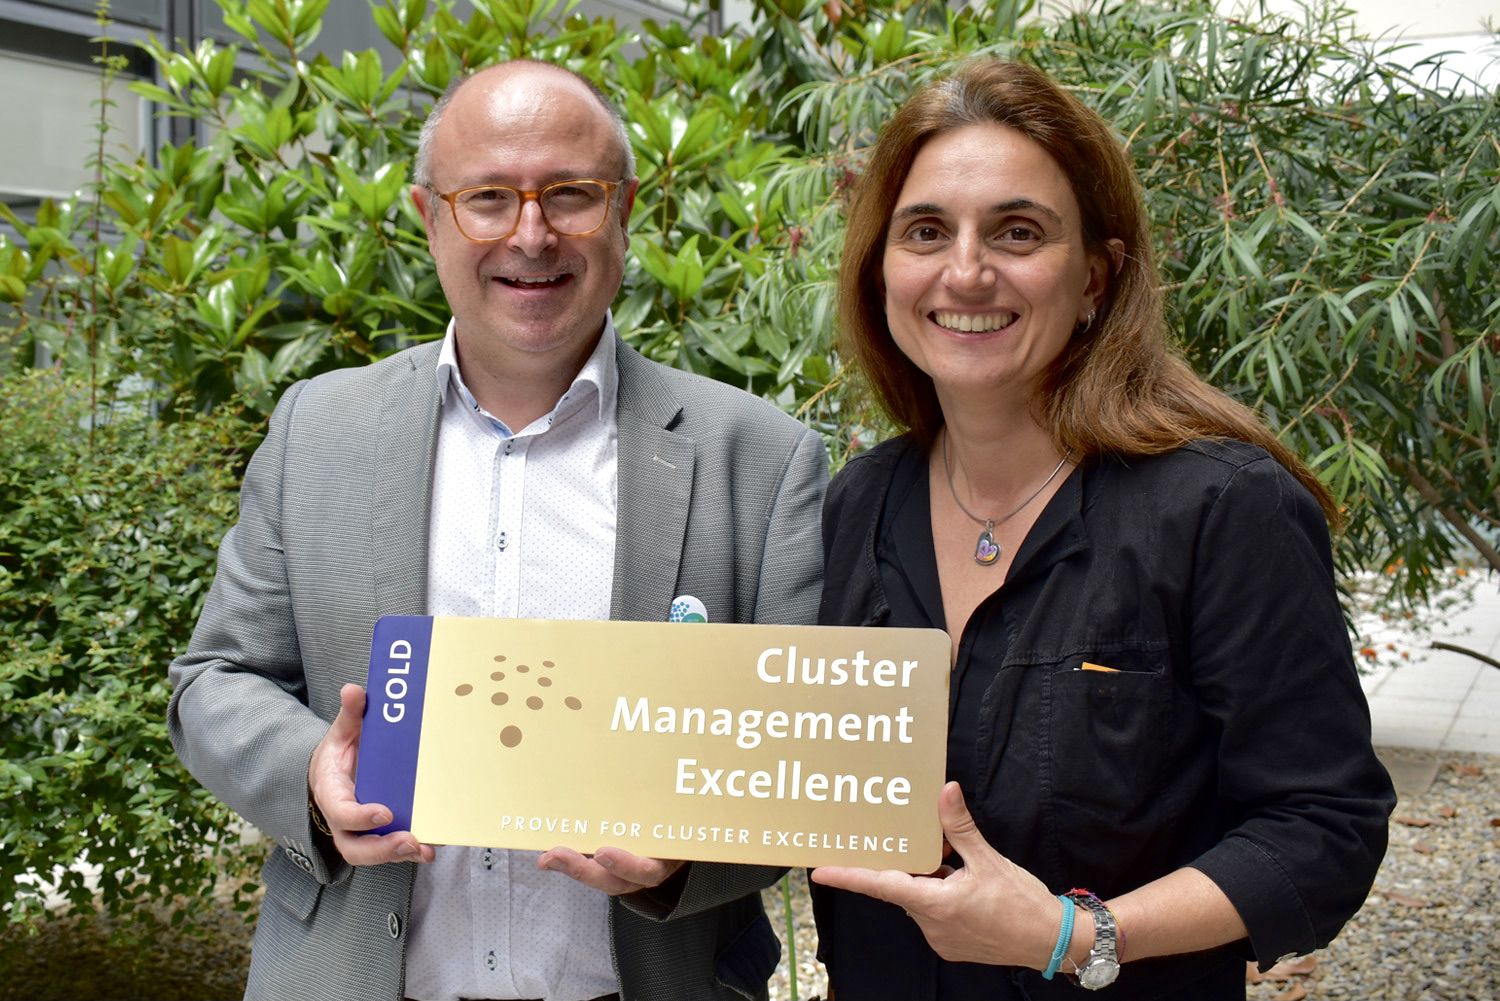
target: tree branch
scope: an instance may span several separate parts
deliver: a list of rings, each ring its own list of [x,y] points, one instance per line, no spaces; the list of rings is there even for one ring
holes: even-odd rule
[[[1472,525],[1450,506],[1444,503],[1442,495],[1425,476],[1403,457],[1395,456],[1390,458],[1390,464],[1402,474],[1422,498],[1436,509],[1448,523],[1473,545],[1480,555],[1493,569],[1500,571],[1500,550],[1481,535]]]
[[[1472,649],[1441,641],[1433,641],[1430,645],[1431,649],[1448,651],[1467,655],[1499,669],[1500,661]]]

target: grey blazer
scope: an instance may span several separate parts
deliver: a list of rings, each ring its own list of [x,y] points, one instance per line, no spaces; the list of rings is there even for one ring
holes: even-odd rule
[[[425,614],[429,501],[439,409],[435,372],[438,344],[402,351],[372,366],[328,373],[287,390],[244,477],[239,521],[221,544],[217,574],[188,651],[171,666],[170,736],[181,760],[206,787],[277,843],[263,872],[266,894],[257,925],[247,998],[400,999],[404,990],[406,935],[415,863],[351,868],[309,824],[306,775],[311,753],[338,710],[340,685],[365,682],[373,624],[384,614]],[[675,594],[699,596],[715,621],[810,623],[816,620],[821,570],[819,514],[828,472],[821,438],[772,407],[736,389],[654,364],[620,343],[618,511],[612,618],[663,621]],[[652,893],[610,900],[609,917],[615,965],[626,1001],[762,998],[779,950],[757,894],[780,874],[772,868],[692,863]]]

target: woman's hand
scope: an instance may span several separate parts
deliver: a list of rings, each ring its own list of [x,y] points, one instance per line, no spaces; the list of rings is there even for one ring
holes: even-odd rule
[[[1055,945],[1062,917],[1062,904],[1037,878],[994,850],[976,827],[956,782],[944,786],[939,799],[939,814],[947,840],[963,861],[962,869],[943,868],[931,876],[914,876],[898,871],[840,867],[819,867],[811,873],[814,882],[863,894],[900,906],[916,921],[931,947],[945,960],[1045,969]]]

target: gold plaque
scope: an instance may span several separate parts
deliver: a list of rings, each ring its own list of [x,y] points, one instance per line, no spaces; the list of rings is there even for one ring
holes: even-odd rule
[[[587,853],[608,845],[650,857],[803,866],[832,864],[929,871],[940,863],[942,833],[936,816],[946,752],[950,640],[943,631],[914,629],[418,617],[386,617],[375,628],[356,794],[391,807],[396,819],[382,831],[409,829],[423,842],[542,850],[561,845]]]

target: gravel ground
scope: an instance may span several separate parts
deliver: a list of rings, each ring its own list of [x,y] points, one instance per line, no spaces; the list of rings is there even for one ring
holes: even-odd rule
[[[1391,825],[1390,847],[1367,904],[1327,949],[1277,968],[1264,978],[1247,971],[1251,1001],[1496,1001],[1500,998],[1500,853],[1500,756],[1402,750],[1403,759],[1437,763],[1437,774],[1425,792],[1401,795]],[[826,972],[814,958],[816,939],[803,871],[792,875],[792,897],[797,955],[797,993],[793,994],[787,953],[784,909],[780,887],[766,891],[763,899],[784,942],[783,962],[771,984],[772,1001],[813,998],[826,992]]]
[[[1394,814],[1388,852],[1367,903],[1330,946],[1280,972],[1293,975],[1252,985],[1250,996],[1258,1001],[1479,1001],[1500,999],[1500,909],[1495,900],[1500,891],[1500,757],[1452,752],[1402,751],[1403,757],[1438,762],[1438,769],[1430,787],[1422,794],[1401,796]]]
[[[1500,893],[1500,757],[1448,752],[1402,751],[1403,759],[1435,763],[1436,775],[1424,792],[1401,795],[1392,825],[1390,848],[1368,903],[1329,948],[1290,964],[1248,987],[1251,1001],[1491,1001],[1500,1000],[1500,909],[1493,898]],[[237,999],[248,962],[248,931],[242,917],[215,903],[186,907],[193,930],[156,931],[114,928],[105,920],[56,920],[28,935],[23,928],[0,931],[0,1001],[17,998],[75,1001],[169,998]],[[826,973],[814,958],[816,940],[803,871],[790,877],[797,964],[797,999],[809,999],[826,993]],[[772,1001],[789,1001],[793,996],[781,888],[765,891],[766,906],[784,942],[783,962],[771,984]]]

